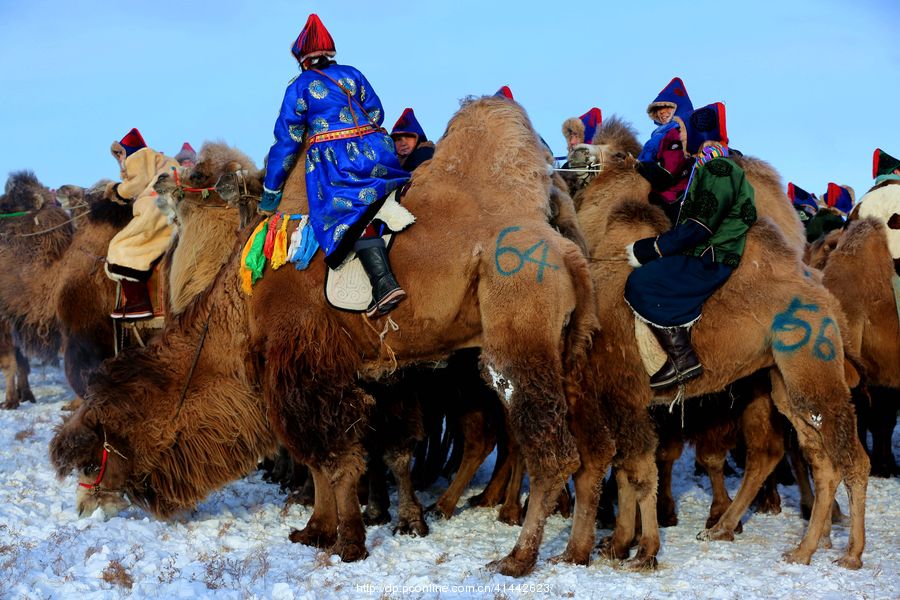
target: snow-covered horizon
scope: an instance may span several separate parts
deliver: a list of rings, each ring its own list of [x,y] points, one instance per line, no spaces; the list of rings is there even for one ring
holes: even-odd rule
[[[674,491],[678,504],[679,526],[663,529],[658,571],[633,574],[595,556],[589,567],[553,564],[548,559],[564,550],[571,522],[557,515],[550,517],[535,572],[519,580],[489,572],[484,566],[510,551],[520,529],[496,522],[496,509],[467,508],[464,500],[483,489],[490,475],[493,459],[482,466],[451,521],[428,517],[431,534],[423,539],[392,535],[392,525],[367,527],[368,559],[349,565],[321,551],[288,541],[290,530],[304,526],[312,508],[295,505],[285,508],[286,494],[256,472],[210,495],[196,510],[169,521],[160,521],[134,506],[105,522],[99,512],[81,519],[75,511],[75,476],[57,482],[46,448],[72,394],[59,367],[35,367],[30,380],[38,402],[0,413],[0,598],[273,598],[281,600],[305,598],[720,598],[875,599],[900,597],[900,479],[870,479],[866,516],[867,540],[861,571],[850,571],[833,564],[846,546],[848,529],[838,524],[833,529],[834,549],[819,549],[809,566],[786,564],[779,556],[799,542],[806,525],[799,515],[799,497],[795,486],[778,486],[783,499],[781,515],[746,515],[743,530],[734,543],[697,541],[696,535],[704,526],[711,497],[708,478],[693,475],[693,451],[687,449],[674,468]],[[444,479],[418,496],[424,505],[432,504],[447,485]],[[727,478],[730,494],[736,493],[739,478]],[[900,450],[900,436],[894,432],[894,454]],[[838,498],[846,512],[846,495],[841,487]]]

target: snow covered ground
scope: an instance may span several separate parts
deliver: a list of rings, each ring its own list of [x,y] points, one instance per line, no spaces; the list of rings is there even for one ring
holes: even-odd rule
[[[294,506],[283,512],[285,494],[255,473],[211,495],[195,512],[170,522],[158,521],[135,507],[106,522],[99,513],[79,520],[74,510],[75,478],[58,483],[48,461],[47,446],[70,393],[60,368],[35,367],[31,380],[38,402],[0,413],[0,598],[278,598],[519,598],[542,597],[583,598],[867,598],[900,598],[900,480],[870,480],[867,510],[867,543],[861,571],[847,571],[832,564],[846,544],[848,530],[837,525],[833,531],[834,549],[817,551],[810,566],[789,565],[779,560],[781,553],[799,541],[804,529],[795,488],[781,488],[783,512],[776,516],[750,515],[735,543],[696,541],[695,534],[703,528],[710,500],[708,480],[693,476],[693,453],[688,450],[676,466],[675,478],[680,524],[664,530],[657,573],[628,573],[598,559],[588,567],[549,564],[547,558],[563,551],[570,523],[557,515],[550,518],[537,569],[531,576],[517,580],[488,572],[483,565],[508,553],[519,530],[496,522],[494,510],[460,508],[450,521],[430,520],[432,534],[426,538],[393,537],[389,525],[368,528],[369,559],[344,565],[337,557],[287,541],[289,531],[306,523],[312,509]],[[483,467],[465,498],[481,490],[490,475],[490,465]],[[431,504],[446,484],[442,479],[434,489],[420,495],[422,502]],[[740,482],[732,477],[727,481],[732,495]],[[900,448],[900,435],[894,434],[895,454]],[[847,508],[843,489],[838,500]]]

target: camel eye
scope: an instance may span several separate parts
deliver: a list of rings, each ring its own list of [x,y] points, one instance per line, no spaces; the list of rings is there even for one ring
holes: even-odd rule
[[[99,466],[95,465],[90,465],[83,467],[82,472],[86,476],[91,476],[99,472]]]

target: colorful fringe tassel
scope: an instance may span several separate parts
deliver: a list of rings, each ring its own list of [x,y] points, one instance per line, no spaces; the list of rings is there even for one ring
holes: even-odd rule
[[[240,266],[240,272],[242,284],[242,290],[248,295],[252,295],[252,286],[261,274],[261,267],[258,275],[254,278],[254,271],[252,265],[258,264],[258,258],[254,258],[252,262],[250,256],[256,240],[265,229],[268,219],[259,223],[247,240],[241,255]]]

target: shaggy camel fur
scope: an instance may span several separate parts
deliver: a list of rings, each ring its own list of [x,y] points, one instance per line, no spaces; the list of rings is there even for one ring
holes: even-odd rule
[[[356,497],[357,482],[363,470],[363,439],[373,400],[357,384],[358,373],[375,379],[399,364],[441,359],[458,348],[481,346],[483,368],[505,400],[532,479],[531,501],[520,537],[511,554],[494,564],[503,574],[522,575],[533,570],[545,523],[557,491],[579,462],[574,441],[566,425],[567,404],[564,374],[578,373],[597,324],[587,261],[577,247],[548,224],[551,179],[540,142],[521,106],[504,99],[484,98],[467,103],[452,120],[432,160],[416,170],[404,203],[419,219],[396,240],[391,251],[391,264],[411,297],[390,314],[395,331],[385,317],[375,321],[329,308],[321,292],[325,262],[318,258],[303,272],[288,267],[266,273],[248,300],[240,290],[238,263],[247,228],[221,273],[163,334],[164,342],[153,346],[155,357],[134,355],[142,370],[158,375],[151,384],[126,361],[108,361],[84,409],[62,428],[51,443],[51,457],[60,474],[98,464],[104,435],[127,459],[111,454],[105,476],[140,502],[163,514],[192,504],[225,481],[239,475],[272,447],[258,442],[268,431],[259,420],[261,414],[295,460],[309,465],[315,484],[316,506],[305,528],[291,534],[291,540],[329,547],[347,561],[366,557],[365,532]],[[296,169],[286,184],[282,210],[305,213],[304,170]],[[178,398],[205,319],[209,318],[208,337],[181,411]],[[149,422],[130,418],[134,410],[151,411]],[[265,411],[251,388],[257,381],[262,389]],[[221,455],[227,437],[230,460]],[[207,447],[219,449],[207,458]]]
[[[239,215],[212,196],[208,202],[191,193],[178,203],[180,230],[178,245],[191,244],[221,252],[214,260],[195,262],[201,252],[185,248],[171,252],[170,280],[198,293],[173,288],[171,293],[176,314],[167,319],[164,331],[145,348],[129,348],[103,364],[92,380],[83,404],[59,429],[50,446],[50,454],[60,476],[77,469],[80,482],[89,485],[96,481],[104,443],[112,448],[101,485],[91,489],[78,487],[77,502],[78,512],[90,514],[99,506],[109,515],[121,508],[123,491],[134,502],[162,516],[194,506],[211,490],[242,476],[257,466],[259,459],[274,454],[277,445],[266,420],[266,407],[256,384],[256,373],[241,350],[248,348],[247,305],[233,271],[221,265],[235,249]],[[201,150],[200,160],[216,164],[215,176],[237,168],[252,169],[252,162],[232,162],[233,153],[219,145]],[[193,178],[186,185],[206,188],[216,182]]]
[[[17,345],[28,355],[54,360],[62,347],[67,379],[78,397],[84,393],[87,374],[113,353],[113,328],[108,316],[115,303],[115,286],[103,273],[102,262],[109,239],[131,219],[129,209],[109,202],[103,198],[104,181],[87,191],[71,186],[63,186],[57,193],[65,209],[45,201],[50,192],[29,173],[16,173],[10,179],[7,187],[12,189],[3,200],[35,213],[3,222],[3,235],[0,241],[0,260],[11,267],[0,272],[0,314],[11,323]]]
[[[851,529],[848,550],[839,563],[850,568],[859,568],[864,544],[864,511],[869,462],[855,434],[855,425],[848,384],[856,375],[845,361],[840,333],[843,316],[835,298],[807,275],[797,245],[788,243],[773,215],[779,207],[766,200],[765,186],[761,186],[757,207],[760,219],[749,231],[745,255],[726,285],[709,298],[704,308],[704,316],[693,328],[693,343],[704,367],[704,374],[684,386],[684,399],[720,391],[734,381],[771,366],[772,400],[798,431],[801,446],[813,464],[818,495],[806,536],[796,549],[786,554],[787,560],[807,564],[830,525],[829,514],[837,484],[843,479],[851,497]],[[653,401],[647,374],[641,362],[634,333],[634,316],[623,299],[625,282],[631,270],[624,258],[624,247],[635,240],[660,233],[670,226],[661,210],[646,203],[646,189],[627,182],[639,177],[628,160],[619,165],[608,166],[586,191],[579,218],[590,245],[603,334],[592,355],[597,365],[593,374],[609,403],[622,402],[638,414]],[[645,566],[654,564],[659,544],[655,502],[656,471],[650,446],[642,455],[625,454],[619,459],[640,462],[638,478],[621,470],[617,473],[620,512],[612,538],[602,551],[606,557],[626,558],[634,531],[634,502],[639,502],[643,527],[637,556],[631,562]],[[585,562],[593,545],[597,486],[608,464],[593,460],[595,453],[582,449],[582,469],[576,477],[576,520],[565,559]],[[701,534],[704,539],[733,539],[734,529],[761,484],[778,461],[747,458],[748,467],[739,493],[716,525]],[[647,435],[642,429],[634,434],[634,423],[614,423],[617,441]],[[590,518],[579,519],[582,500],[587,501]]]

